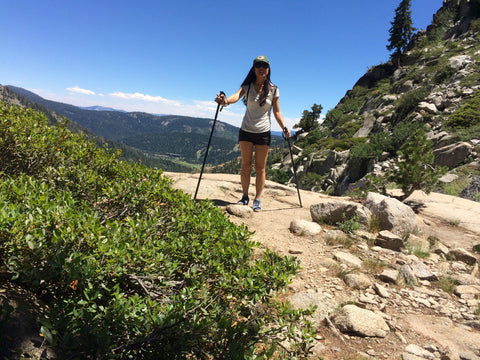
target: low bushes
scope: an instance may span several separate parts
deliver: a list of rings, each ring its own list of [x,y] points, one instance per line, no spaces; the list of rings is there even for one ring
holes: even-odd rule
[[[138,165],[130,165],[117,160],[117,154],[100,149],[80,136],[68,132],[64,126],[48,127],[48,120],[39,113],[0,103],[0,261],[15,281],[33,291],[47,303],[51,310],[48,319],[43,319],[42,334],[61,353],[78,358],[166,358],[269,358],[281,350],[287,358],[306,355],[313,330],[304,316],[310,312],[293,310],[273,298],[275,292],[282,290],[299,268],[298,262],[290,257],[281,257],[268,250],[253,260],[253,248],[258,245],[249,240],[251,234],[247,228],[234,225],[209,202],[194,202],[188,195],[170,188],[170,182],[157,171]],[[284,349],[275,345],[288,337],[290,345]]]

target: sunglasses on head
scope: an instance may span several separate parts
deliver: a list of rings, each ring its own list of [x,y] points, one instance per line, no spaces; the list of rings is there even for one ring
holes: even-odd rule
[[[258,62],[254,64],[255,68],[268,68],[269,66],[270,65],[265,62]]]

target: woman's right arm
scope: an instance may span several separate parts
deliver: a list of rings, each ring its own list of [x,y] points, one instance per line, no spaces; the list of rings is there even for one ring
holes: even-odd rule
[[[224,106],[232,104],[237,102],[244,95],[244,91],[241,87],[236,93],[226,98],[225,95],[221,94],[217,94],[215,101],[219,104]]]

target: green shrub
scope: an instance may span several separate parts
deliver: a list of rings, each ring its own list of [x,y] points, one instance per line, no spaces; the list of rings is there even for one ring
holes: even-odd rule
[[[456,280],[451,277],[447,275],[441,275],[443,276],[439,276],[438,283],[439,288],[446,292],[447,293],[452,294],[458,284]]]
[[[425,125],[417,122],[403,122],[394,127],[391,139],[392,143],[391,145],[395,151],[399,150],[408,140],[412,135],[414,133],[419,129],[425,131]]]
[[[365,100],[360,97],[356,96],[350,96],[352,97],[347,97],[343,98],[339,105],[339,109],[344,113],[355,112],[355,113],[359,111]]]
[[[420,89],[415,89],[408,92],[402,95],[398,101],[396,109],[395,118],[396,116],[396,122],[400,122],[428,95],[428,91],[423,88],[418,88]]]
[[[455,69],[448,65],[447,65],[442,68],[438,70],[434,77],[434,83],[438,85],[438,84],[442,84],[450,81],[452,77],[456,74],[456,69]]]
[[[353,120],[346,122],[341,125],[339,125],[332,131],[332,135],[337,138],[351,138],[362,126],[362,120],[354,119]]]
[[[324,180],[325,178],[326,177],[312,172],[308,172],[301,178],[299,186],[300,185],[302,189],[313,190],[320,190],[320,185]]]
[[[63,126],[49,127],[46,117],[33,111],[0,103],[0,260],[16,282],[36,293],[49,307],[50,311],[41,328],[42,335],[63,357],[104,359],[121,358],[155,359],[206,358],[268,358],[275,351],[277,342],[289,338],[294,346],[282,355],[288,358],[307,354],[314,331],[306,317],[312,310],[294,311],[274,298],[275,293],[282,290],[299,268],[298,261],[267,250],[254,261],[253,250],[258,245],[250,240],[251,233],[244,226],[235,226],[209,201],[194,202],[188,195],[170,188],[170,181],[159,171],[117,161],[117,154],[100,149],[80,136],[70,133]]]
[[[458,130],[472,127],[480,124],[480,90],[478,90],[471,99],[470,99],[452,114],[445,123],[447,127]]]
[[[334,128],[340,121],[340,120],[343,115],[342,111],[338,108],[334,108],[334,109],[329,110],[326,115],[324,120],[323,125],[329,128],[330,129]]]
[[[366,138],[361,137],[353,138],[343,138],[339,139],[328,137],[329,138],[324,138],[317,142],[316,147],[319,149],[327,149],[339,151],[343,151],[348,150],[354,146],[365,142]]]
[[[290,178],[290,177],[286,171],[278,169],[274,169],[274,170],[269,171],[269,179],[272,181],[274,181],[281,184],[286,184]]]
[[[351,149],[350,156],[351,158],[360,159],[372,159],[380,156],[384,152],[391,152],[393,149],[393,143],[392,138],[389,133],[385,132],[378,132],[380,133],[375,133],[370,136],[370,141],[367,143],[358,144]]]
[[[361,228],[361,224],[359,222],[359,215],[355,213],[352,217],[347,219],[345,213],[343,213],[342,216],[342,221],[336,224],[339,228],[341,230],[346,233],[353,233],[357,230]]]

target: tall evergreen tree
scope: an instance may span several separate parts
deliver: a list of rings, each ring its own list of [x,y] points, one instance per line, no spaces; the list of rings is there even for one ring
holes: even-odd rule
[[[391,55],[391,59],[397,63],[397,66],[400,66],[401,55],[404,53],[416,29],[412,25],[411,12],[410,8],[411,0],[401,0],[400,5],[396,8],[394,20],[391,23],[391,27],[389,31],[390,36],[389,41],[389,45],[386,46],[389,51],[395,50]]]

